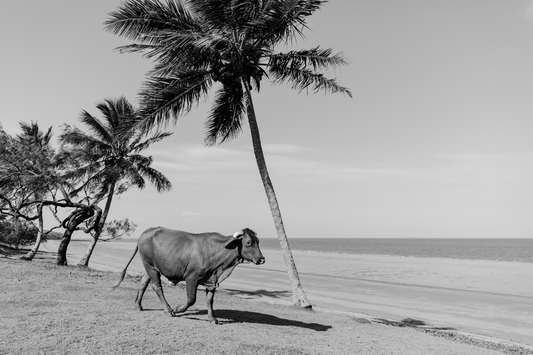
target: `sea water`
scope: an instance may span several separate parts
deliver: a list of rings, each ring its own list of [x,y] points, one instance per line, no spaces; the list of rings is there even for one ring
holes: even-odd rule
[[[457,259],[526,262],[533,263],[533,238],[515,239],[462,239],[448,238],[444,239],[434,238],[412,238],[406,239],[396,238],[294,238],[289,240],[291,250],[314,252],[357,254],[365,254],[431,258],[452,258]],[[278,239],[272,238],[261,238],[260,243],[262,249],[280,250]]]

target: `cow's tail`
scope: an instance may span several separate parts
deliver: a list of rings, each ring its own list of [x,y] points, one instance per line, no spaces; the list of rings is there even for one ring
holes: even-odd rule
[[[126,265],[120,276],[119,280],[112,286],[112,289],[116,289],[121,283],[124,279],[126,274],[127,269],[135,256],[138,250],[138,245],[136,245],[135,251]]]

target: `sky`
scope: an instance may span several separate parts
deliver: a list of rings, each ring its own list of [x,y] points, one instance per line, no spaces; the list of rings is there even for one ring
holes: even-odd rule
[[[344,54],[350,64],[327,74],[351,89],[353,97],[292,91],[288,86],[264,84],[254,100],[268,167],[278,197],[288,238],[533,238],[533,0],[496,1],[476,0],[331,0],[308,19],[307,37],[292,44],[291,50],[322,46]],[[78,119],[83,109],[100,118],[96,103],[123,95],[137,105],[137,92],[152,62],[135,54],[120,54],[113,48],[130,43],[103,30],[103,23],[121,0],[57,0],[25,2],[1,0],[0,5],[0,30],[3,34],[0,64],[0,123],[9,134],[18,134],[18,122],[36,121],[43,130],[51,126],[58,137],[63,123],[83,127]],[[256,230],[260,238],[276,238],[276,233],[252,151],[248,124],[236,140],[216,147],[205,147],[203,142],[211,95],[188,115],[166,129],[175,133],[144,152],[154,158],[154,167],[164,173],[174,185],[171,192],[160,194],[150,187],[141,191],[132,189],[114,201],[109,219],[129,218],[139,225],[135,237],[149,227],[161,226],[194,232],[217,231],[227,235],[246,227]]]

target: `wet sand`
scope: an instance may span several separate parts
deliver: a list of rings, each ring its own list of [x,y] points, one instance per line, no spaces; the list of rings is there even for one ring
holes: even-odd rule
[[[533,345],[533,263],[521,263],[448,259],[301,252],[293,251],[303,286],[311,303],[317,308],[358,313],[395,320],[416,319],[437,327],[443,327]],[[291,287],[286,274],[281,252],[272,250],[263,250],[267,263],[259,266],[247,264],[239,265],[228,279],[221,284],[222,288],[242,297],[258,298],[270,302],[292,303]],[[119,241],[115,242],[99,242],[89,265],[94,268],[116,271],[122,270],[133,252],[136,243]],[[68,260],[71,265],[76,264],[86,250],[88,242],[72,242],[69,247]],[[127,270],[131,274],[140,274],[144,271],[138,255]],[[58,241],[49,241],[43,246],[47,250],[57,252]]]

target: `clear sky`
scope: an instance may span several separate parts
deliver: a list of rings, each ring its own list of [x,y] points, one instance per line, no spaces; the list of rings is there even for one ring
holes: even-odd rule
[[[353,100],[343,96],[294,92],[287,87],[263,85],[261,93],[254,97],[269,170],[277,193],[289,238],[312,237],[533,237],[533,1],[441,0],[332,0],[309,19],[310,30],[293,48],[330,47],[345,54],[351,65],[331,74],[352,90]],[[18,121],[37,121],[43,129],[53,126],[56,136],[64,122],[82,127],[77,118],[83,108],[99,118],[95,105],[102,100],[123,95],[136,104],[136,93],[152,62],[134,54],[119,54],[112,49],[129,42],[103,31],[103,22],[120,0],[53,0],[45,1],[0,1],[0,30],[3,35],[0,63],[0,121],[7,133],[18,133]],[[247,226],[264,238],[277,237],[254,159],[248,125],[236,141],[210,149],[203,146],[204,124],[209,100],[168,129],[175,134],[146,151],[154,157],[154,166],[165,174],[175,185],[170,193],[159,194],[152,188],[128,191],[113,203],[110,219],[130,218],[139,225],[137,235],[148,227],[160,225],[194,232],[217,231],[228,234]]]

